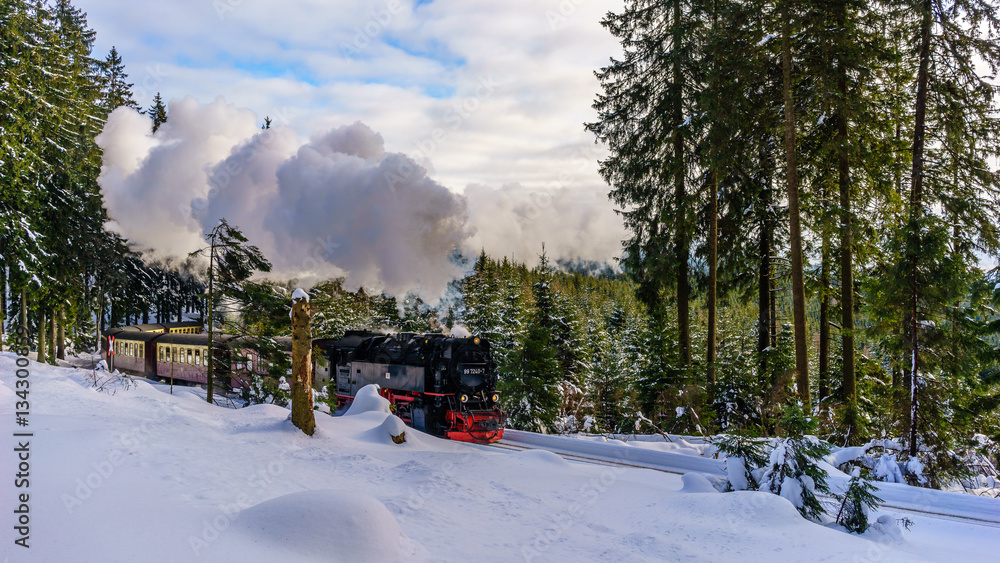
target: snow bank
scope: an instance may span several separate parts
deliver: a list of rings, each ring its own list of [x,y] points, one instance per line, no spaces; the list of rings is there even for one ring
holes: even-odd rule
[[[734,491],[742,491],[749,489],[749,484],[746,473],[746,466],[743,458],[735,457],[726,457],[725,462],[728,481]]]
[[[905,542],[901,531],[894,517],[890,515],[880,515],[875,522],[871,523],[868,529],[863,536],[883,544],[889,543],[894,544],[901,544]]]
[[[682,477],[682,481],[683,485],[679,492],[684,493],[717,493],[718,491],[705,475],[698,473],[685,473]]]
[[[350,416],[370,412],[382,412],[388,414],[390,413],[390,404],[388,400],[379,395],[380,386],[373,384],[369,384],[359,390],[344,416]]]
[[[384,563],[399,560],[403,554],[401,548],[406,539],[396,519],[381,502],[366,494],[329,490],[313,490],[288,494],[260,503],[243,511],[233,524],[234,531],[244,535],[246,539],[278,553],[287,553],[288,560],[330,560]]]
[[[509,455],[514,460],[524,462],[529,465],[537,464],[542,465],[549,465],[559,467],[568,467],[570,464],[562,457],[554,453],[544,450],[522,450],[524,451],[515,452]]]
[[[359,437],[360,441],[379,444],[383,444],[399,446],[412,446],[421,442],[421,438],[416,430],[406,426],[402,420],[394,415],[389,415],[376,427],[362,433]],[[398,444],[394,443],[392,437],[401,435],[405,433],[405,442]]]

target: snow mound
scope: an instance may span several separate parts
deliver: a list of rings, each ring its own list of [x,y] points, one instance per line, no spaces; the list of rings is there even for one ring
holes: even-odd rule
[[[530,449],[511,453],[510,455],[513,459],[531,464],[537,464],[552,465],[562,467],[571,465],[564,458],[550,451],[538,449]]]
[[[862,535],[880,543],[890,543],[899,544],[905,542],[901,531],[894,517],[890,515],[880,515],[876,521],[871,523],[868,530]]]
[[[683,474],[682,480],[683,487],[678,492],[685,493],[717,493],[718,491],[710,481],[703,474],[691,472]]]
[[[390,404],[388,400],[379,395],[379,386],[374,384],[369,384],[359,390],[350,406],[344,416],[356,415],[368,412],[382,412],[388,414],[390,413]]]
[[[395,518],[381,502],[366,494],[329,490],[310,490],[284,495],[258,504],[243,511],[232,525],[262,547],[293,556],[297,560],[328,560],[332,557],[340,561],[375,562],[381,563],[401,559],[403,544],[408,542]]]
[[[374,443],[394,445],[413,445],[420,442],[416,431],[412,428],[407,427],[401,419],[394,415],[388,415],[380,425],[365,432],[359,437],[362,441]],[[401,444],[395,444],[392,437],[402,435],[405,431],[405,441]]]
[[[292,296],[292,301],[295,302],[301,300],[305,300],[306,303],[309,303],[309,296],[307,292],[300,288],[298,288],[293,291]]]

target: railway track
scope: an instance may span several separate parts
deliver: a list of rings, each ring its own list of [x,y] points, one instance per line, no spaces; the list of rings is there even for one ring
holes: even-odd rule
[[[499,449],[511,451],[521,451],[537,449],[552,452],[569,461],[599,465],[616,466],[653,470],[673,474],[682,475],[690,471],[644,462],[625,460],[611,456],[590,456],[556,448],[547,448],[518,444],[502,440],[489,444],[482,444],[485,449]]]
[[[613,456],[590,455],[583,453],[560,448],[515,442],[507,440],[501,440],[495,443],[479,445],[486,450],[524,451],[537,449],[552,452],[569,461],[599,465],[616,466],[653,470],[671,474],[682,475],[691,471],[692,469],[672,467],[668,465],[620,458]],[[880,510],[891,510],[916,515],[925,516],[994,528],[1000,528],[1000,503],[994,518],[985,518],[981,516],[929,510],[923,507],[889,501],[880,503]],[[822,501],[834,501],[834,497],[820,496]]]

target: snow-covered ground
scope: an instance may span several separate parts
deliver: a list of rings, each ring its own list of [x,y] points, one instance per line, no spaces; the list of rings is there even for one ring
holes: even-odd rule
[[[308,438],[291,426],[286,409],[267,405],[235,410],[208,405],[190,388],[169,388],[140,380],[133,387],[95,391],[87,382],[88,370],[30,365],[29,426],[17,426],[15,356],[0,353],[0,481],[1,560],[13,562],[200,561],[828,561],[994,561],[1000,549],[998,528],[917,515],[912,530],[861,537],[805,521],[785,499],[765,493],[716,493],[698,476],[569,462],[548,451],[501,451],[448,442],[406,428],[406,444],[393,445],[389,433],[399,431],[377,400],[345,417],[317,416],[317,435]],[[16,545],[19,494],[28,494],[29,549]],[[30,488],[14,488],[19,444],[28,439]],[[14,437],[15,432],[32,432],[30,438]]]

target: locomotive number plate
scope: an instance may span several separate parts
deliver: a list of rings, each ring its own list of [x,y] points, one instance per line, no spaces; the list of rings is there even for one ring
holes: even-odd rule
[[[485,374],[486,371],[485,368],[463,368],[463,375],[480,375]]]

